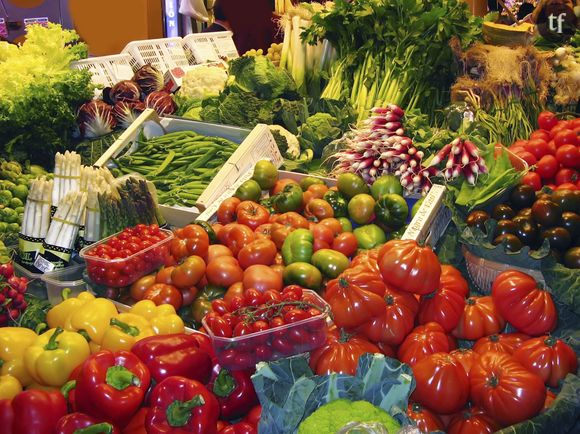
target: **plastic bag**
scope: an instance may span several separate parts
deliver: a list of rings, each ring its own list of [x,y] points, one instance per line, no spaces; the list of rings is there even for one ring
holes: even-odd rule
[[[208,12],[205,5],[204,0],[180,0],[179,9],[179,13],[183,15],[189,16],[199,21],[205,22],[209,21],[209,17]]]
[[[378,423],[370,423],[350,422],[337,432],[336,434],[389,434],[388,430],[382,424]]]

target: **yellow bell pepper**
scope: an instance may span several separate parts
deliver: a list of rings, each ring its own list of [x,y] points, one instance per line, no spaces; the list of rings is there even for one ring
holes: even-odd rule
[[[71,318],[73,313],[86,303],[95,299],[95,296],[89,292],[85,291],[80,293],[77,297],[67,297],[70,292],[70,288],[67,292],[66,288],[62,293],[63,301],[48,311],[46,319],[50,328],[60,327],[69,331],[74,331],[70,323]]]
[[[0,400],[8,399],[9,400],[15,396],[22,391],[22,386],[18,379],[11,375],[0,375]]]
[[[146,318],[150,323],[156,335],[161,335],[179,333],[184,333],[185,327],[183,320],[177,314],[173,306],[169,304],[164,304],[157,307],[152,300],[141,300],[131,307],[129,312]]]
[[[123,350],[130,351],[134,344],[138,341],[146,337],[154,335],[154,332],[149,322],[143,317],[130,313],[122,313],[110,320],[110,326],[104,335],[101,348],[115,352],[116,351]]]
[[[0,330],[0,375],[10,375],[14,377],[24,386],[31,384],[33,380],[25,367],[23,360],[23,356],[26,349],[36,340],[37,336],[32,330],[26,328],[14,327],[2,327]]]
[[[26,387],[26,390],[34,390],[53,391],[60,391],[61,387],[50,386],[42,385],[38,383],[35,382]]]
[[[82,333],[88,335],[91,353],[98,352],[101,348],[104,335],[109,327],[110,320],[118,314],[116,307],[111,300],[103,298],[96,298],[86,302],[71,314],[70,321],[71,329]]]
[[[89,357],[90,353],[89,345],[85,337],[78,333],[64,330],[60,328],[51,329],[36,338],[31,346],[27,348],[24,354],[24,362],[28,371],[36,382],[42,385],[59,387],[67,382],[72,371]]]

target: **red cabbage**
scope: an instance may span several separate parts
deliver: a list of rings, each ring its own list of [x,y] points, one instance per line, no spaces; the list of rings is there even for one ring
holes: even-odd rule
[[[123,101],[119,101],[114,105],[113,110],[113,114],[116,120],[118,125],[123,128],[128,128],[135,120],[146,108],[144,102]]]
[[[177,107],[172,97],[168,92],[162,91],[156,91],[158,92],[153,92],[146,97],[145,101],[145,105],[149,108],[153,108],[160,116],[172,114],[176,111]]]
[[[149,64],[146,64],[138,69],[135,73],[132,80],[138,84],[142,90],[145,95],[147,95],[153,92],[162,90],[164,87],[164,78],[162,73],[153,66]]]
[[[123,80],[114,85],[112,89],[110,90],[109,97],[114,104],[120,101],[139,101],[141,94],[141,90],[139,86],[135,82],[128,80]]]
[[[102,136],[111,133],[117,123],[113,114],[112,107],[101,100],[92,100],[82,105],[79,110],[77,117],[80,131],[82,136],[88,138],[93,138]]]

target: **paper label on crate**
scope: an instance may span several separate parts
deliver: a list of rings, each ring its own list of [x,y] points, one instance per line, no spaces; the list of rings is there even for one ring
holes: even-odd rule
[[[446,190],[446,186],[435,184],[428,193],[417,213],[402,236],[402,239],[411,239],[420,242],[424,242],[428,237],[431,243],[436,243],[439,237],[447,226],[450,220],[450,214],[442,214],[440,218],[438,215],[441,209],[444,208],[443,200]],[[433,228],[438,225],[444,225],[443,231],[438,229],[439,234],[437,237],[429,235]],[[441,217],[441,222],[436,224]]]
[[[49,20],[48,17],[37,17],[33,18],[26,18],[24,19],[24,23],[25,27],[26,27],[33,24],[38,24],[44,27],[48,27]]]
[[[0,18],[0,36],[3,37],[7,37],[8,35],[7,25],[5,20],[4,18]]]
[[[42,256],[38,255],[34,263],[34,266],[43,273],[46,273],[54,270],[55,266],[55,264],[46,259]]]

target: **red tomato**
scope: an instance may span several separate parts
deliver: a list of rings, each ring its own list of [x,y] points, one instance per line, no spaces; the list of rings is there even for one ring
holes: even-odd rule
[[[465,299],[469,292],[468,283],[457,269],[449,265],[441,265],[441,274],[439,287],[435,293],[423,296],[421,296],[418,317],[418,324],[424,324],[431,322],[436,322],[442,326],[447,334],[451,332],[457,325],[463,313],[465,305]]]
[[[233,254],[229,248],[223,245],[219,244],[213,244],[215,245],[210,245],[208,249],[207,259],[207,263],[208,263],[219,257],[224,256],[234,257],[233,256]]]
[[[438,289],[441,272],[440,264],[436,255],[429,247],[420,247],[414,240],[391,240],[380,249],[378,263],[385,283],[390,284],[398,289],[422,295],[428,294]]]
[[[238,223],[243,224],[249,227],[254,230],[261,225],[268,223],[270,215],[267,209],[261,205],[256,203],[252,201],[242,201],[238,206],[236,210],[236,214]]]
[[[549,131],[541,129],[534,131],[530,136],[530,140],[536,139],[540,139],[545,141],[548,142],[552,139],[551,138]]]
[[[334,372],[350,375],[355,375],[359,357],[366,353],[380,353],[380,349],[375,345],[358,335],[349,335],[335,327],[333,327],[327,331],[326,342],[320,347],[311,352],[310,366],[317,375],[327,375]]]
[[[386,302],[386,306],[381,314],[372,318],[359,327],[358,331],[373,342],[377,342],[395,346],[399,345],[411,331],[413,329],[415,317],[419,308],[419,304],[414,295],[409,293],[392,289],[387,287],[383,296]]]
[[[284,179],[280,179],[277,181],[272,189],[270,189],[270,196],[272,196],[282,191],[286,185],[291,184],[297,184],[299,183],[294,180],[285,178]]]
[[[208,233],[200,226],[195,224],[191,224],[184,227],[182,233],[183,237],[186,241],[188,251],[189,255],[196,255],[204,258],[207,254],[208,247],[210,243]]]
[[[524,343],[515,351],[514,356],[526,369],[538,375],[543,379],[545,384],[551,387],[558,387],[560,381],[569,373],[576,373],[578,365],[576,354],[572,348],[561,340],[551,336],[540,336],[542,337],[533,338]]]
[[[534,154],[533,154],[526,149],[526,150],[518,152],[517,155],[522,159],[529,165],[527,166],[532,166],[536,164],[537,163],[537,159]]]
[[[404,340],[398,350],[397,355],[399,360],[412,366],[419,361],[432,354],[441,352],[446,353],[456,348],[456,346],[453,338],[445,334],[444,329],[437,323],[432,322],[427,324],[416,327]]]
[[[320,224],[315,224],[311,232],[314,238],[315,239],[319,239],[326,242],[329,245],[331,245],[334,239],[334,233],[332,229],[326,225]]]
[[[255,238],[253,230],[249,227],[241,224],[231,224],[231,227],[224,227],[223,231],[224,233],[227,229],[225,243],[236,257],[242,248],[252,242]]]
[[[242,268],[245,269],[252,265],[259,264],[268,266],[273,264],[277,251],[276,245],[271,240],[265,239],[257,239],[240,249],[238,256],[238,260]]]
[[[437,413],[450,414],[461,410],[467,402],[469,395],[469,380],[466,372],[461,363],[448,354],[440,353],[431,354],[420,360],[412,367],[414,376],[416,381],[416,387],[410,398]]]
[[[473,365],[479,358],[480,354],[476,352],[471,349],[458,349],[450,352],[450,356],[451,356],[462,365],[466,372],[469,378],[470,371]]]
[[[559,121],[558,124],[551,129],[550,132],[551,137],[554,138],[560,131],[564,130],[569,129],[570,124],[566,121]]]
[[[267,223],[257,227],[254,231],[256,238],[260,238],[271,239],[272,227],[272,223]]]
[[[557,173],[555,177],[555,181],[558,186],[565,183],[574,183],[580,180],[580,176],[576,170],[568,168],[561,168]]]
[[[528,141],[524,149],[534,155],[537,161],[545,155],[549,154],[550,150],[548,144],[546,140],[538,139],[534,139]]]
[[[521,184],[532,186],[531,187],[535,190],[533,191],[537,191],[541,190],[542,186],[542,182],[541,177],[538,173],[534,172],[528,172],[528,173],[524,175],[521,181]]]
[[[342,253],[346,256],[349,257],[353,256],[356,252],[358,248],[358,242],[354,234],[350,232],[344,232],[337,235],[333,240],[331,248]]]
[[[185,239],[176,238],[171,241],[171,245],[170,250],[171,254],[177,261],[188,256],[189,252],[188,253],[187,243]]]
[[[565,183],[558,185],[556,188],[556,190],[570,190],[574,191],[578,189],[577,185],[573,183]]]
[[[546,389],[542,380],[539,376],[527,370],[510,354],[490,352],[482,355],[472,368],[470,375],[471,399],[475,405],[482,408],[495,420],[502,425],[511,425],[533,417],[542,409],[546,395]]]
[[[205,316],[204,320],[206,324],[209,329],[215,336],[229,338],[233,337],[233,332],[231,327],[225,319],[219,316],[215,316],[210,313]]]
[[[143,299],[144,294],[149,287],[156,283],[156,279],[155,275],[147,275],[142,277],[132,284],[130,288],[130,293],[132,300],[139,301]]]
[[[492,293],[493,301],[502,316],[521,332],[534,336],[542,335],[551,331],[555,328],[557,321],[557,312],[550,293],[545,290],[538,288],[536,281],[530,275],[514,270],[509,270],[500,274],[495,280],[492,286]]]
[[[506,333],[504,334],[495,334],[481,338],[474,344],[473,351],[474,351],[480,354],[484,354],[488,352],[504,352],[512,355],[525,341],[529,339],[529,336],[521,333]]]
[[[329,243],[321,239],[315,238],[313,242],[313,252],[324,249],[330,249],[330,247]]]
[[[461,339],[474,340],[499,332],[505,327],[505,321],[502,317],[497,309],[491,296],[485,296],[483,297],[470,297],[467,301],[463,314],[457,326],[452,332],[453,336]]]
[[[147,300],[151,300],[158,306],[164,304],[170,304],[174,307],[176,311],[179,310],[182,305],[183,301],[183,297],[181,293],[175,286],[161,283],[156,283],[147,289],[143,295],[143,299]]]
[[[568,144],[578,146],[578,140],[577,136],[575,132],[569,129],[562,129],[555,135],[554,140],[556,147],[558,148],[564,145]]]
[[[415,422],[415,424],[421,433],[428,433],[436,431],[444,431],[444,425],[440,418],[435,414],[429,410],[423,407],[417,403],[409,403],[406,414],[411,419]]]
[[[500,426],[486,413],[481,409],[477,407],[471,407],[460,412],[452,417],[446,430],[447,434],[491,434],[499,430]]]
[[[183,300],[182,305],[183,306],[187,306],[191,305],[197,296],[198,292],[198,289],[194,286],[187,288],[181,290]]]
[[[249,267],[243,272],[243,283],[245,288],[253,288],[261,292],[264,292],[268,290],[274,290],[281,291],[283,287],[283,280],[281,275],[266,265],[257,264]]]
[[[566,144],[566,145],[561,146],[557,149],[556,154],[557,161],[564,167],[575,169],[580,168],[580,151],[576,145],[570,145]]]
[[[174,285],[180,289],[184,289],[193,286],[197,285],[205,273],[206,265],[202,258],[198,256],[190,256],[181,264],[174,268],[171,274],[171,279]]]
[[[244,291],[244,287],[242,282],[236,282],[228,288],[223,298],[226,303],[231,311],[237,310],[236,309],[241,306],[232,307],[232,302],[235,297],[243,297]]]
[[[538,119],[538,125],[541,129],[549,131],[553,128],[558,124],[558,120],[555,114],[551,112],[547,111],[544,111],[539,114]]]
[[[547,409],[551,407],[553,403],[556,398],[556,394],[553,392],[549,390],[547,390],[546,397],[543,408],[542,413],[546,411]]]
[[[164,267],[159,270],[156,275],[155,280],[156,283],[162,283],[171,285],[173,284],[171,279],[172,273],[175,268],[174,266],[170,266],[168,267]]]
[[[237,282],[242,281],[244,273],[238,262],[235,258],[224,256],[225,257],[220,257],[208,263],[206,270],[206,276],[210,284],[224,287],[228,287]]]
[[[556,158],[552,155],[544,155],[538,162],[536,168],[536,172],[544,179],[549,179],[554,177],[558,171],[559,167],[559,164]]]
[[[551,141],[548,141],[549,152],[551,155],[555,155],[557,148],[555,143],[554,140],[549,140]]]
[[[236,210],[238,206],[241,202],[237,197],[231,197],[224,200],[220,205],[217,212],[217,218],[219,223],[224,225],[230,223],[234,222],[236,219]]]

